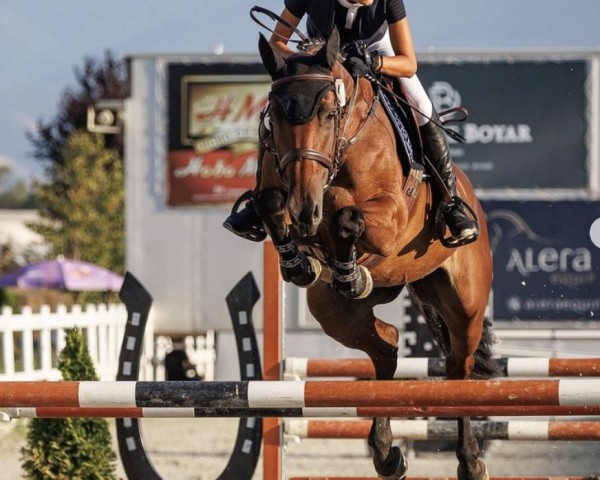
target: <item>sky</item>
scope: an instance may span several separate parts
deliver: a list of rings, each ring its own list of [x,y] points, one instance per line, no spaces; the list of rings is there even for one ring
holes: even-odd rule
[[[74,69],[82,66],[85,56],[100,58],[107,48],[118,56],[146,53],[193,54],[211,53],[223,49],[225,53],[257,53],[258,32],[268,34],[249,17],[250,8],[256,4],[279,14],[283,7],[283,0],[83,0],[0,0],[0,165],[9,165],[15,174],[25,179],[42,178],[41,163],[31,158],[31,147],[25,132],[33,130],[38,119],[51,120],[58,111],[58,103],[63,89],[76,85]],[[428,49],[447,50],[575,50],[595,48],[600,52],[600,0],[404,0],[412,30],[417,53]]]

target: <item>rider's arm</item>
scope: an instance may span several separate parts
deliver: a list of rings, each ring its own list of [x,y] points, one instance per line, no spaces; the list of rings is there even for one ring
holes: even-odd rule
[[[396,56],[385,56],[381,58],[382,64],[380,71],[390,76],[405,77],[411,77],[417,72],[417,62],[409,23],[407,17],[389,25],[389,32],[391,43]]]
[[[279,20],[275,27],[274,32],[270,37],[269,42],[277,52],[281,54],[285,58],[286,58],[295,53],[287,44],[289,39],[293,33],[293,29],[289,27]],[[292,27],[296,28],[300,22],[300,18],[294,16],[286,7],[280,16],[283,20],[289,23]]]

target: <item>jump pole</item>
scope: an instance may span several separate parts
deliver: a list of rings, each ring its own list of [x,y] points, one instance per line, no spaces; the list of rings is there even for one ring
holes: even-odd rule
[[[11,418],[218,418],[278,417],[285,418],[363,418],[382,417],[407,418],[422,417],[455,418],[464,416],[483,417],[495,417],[542,416],[546,417],[561,416],[600,416],[600,406],[537,406],[533,407],[521,406],[481,406],[447,407],[443,406],[433,407],[410,406],[408,407],[331,407],[317,408],[313,407],[276,409],[262,408],[201,408],[185,407],[181,408],[141,407],[114,407],[110,408],[92,407],[19,407],[1,408],[0,410]]]
[[[515,476],[513,477],[490,477],[489,480],[590,480],[590,476],[558,476],[554,477],[546,476],[537,476],[539,477],[531,476],[527,477],[521,476]],[[292,477],[287,480],[380,480],[376,477],[352,477],[330,476],[310,476],[308,477]],[[406,480],[456,480],[456,477],[407,477]]]
[[[519,358],[511,357],[497,359],[502,368],[502,376],[509,377],[600,377],[600,358]],[[374,368],[370,359],[334,359],[289,357],[285,359],[284,374],[302,378],[321,377],[341,377],[374,378],[375,374]],[[439,377],[446,375],[444,358],[420,358],[398,357],[394,379]]]
[[[594,421],[578,422],[537,420],[521,421],[472,421],[471,425],[476,437],[487,440],[556,441],[600,441],[600,422]],[[285,426],[285,433],[290,436],[302,439],[367,439],[373,422],[362,420],[346,421],[334,420],[290,419]],[[456,440],[458,433],[457,422],[445,420],[391,420],[390,425],[393,438],[417,441],[437,441]]]
[[[274,408],[335,407],[451,406],[600,406],[600,379],[551,379],[547,380],[493,380],[385,381],[370,380],[362,381],[217,381],[198,382],[178,381],[153,382],[147,381],[83,381],[31,382],[8,381],[0,383],[0,407],[122,407]]]

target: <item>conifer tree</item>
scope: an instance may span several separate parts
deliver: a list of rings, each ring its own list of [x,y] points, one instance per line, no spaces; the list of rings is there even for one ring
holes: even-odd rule
[[[87,419],[79,418],[51,419],[35,418],[29,422],[27,434],[27,446],[22,449],[22,465],[26,478],[32,480],[116,480],[115,464],[116,455],[113,449],[107,420],[98,418]],[[65,381],[98,380],[93,364],[79,330],[73,328],[66,330],[66,345],[60,355],[59,368]]]
[[[29,228],[41,235],[52,247],[52,255],[62,255],[68,258],[93,262],[120,273],[124,270],[125,231],[124,218],[124,171],[122,163],[116,160],[117,152],[104,148],[104,140],[101,135],[82,131],[71,134],[61,151],[65,164],[55,172],[54,182],[39,185],[38,191],[40,223],[27,224]]]

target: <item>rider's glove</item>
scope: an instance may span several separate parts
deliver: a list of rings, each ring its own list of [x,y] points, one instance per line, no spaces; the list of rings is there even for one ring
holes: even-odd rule
[[[371,52],[367,50],[364,44],[354,44],[347,49],[344,65],[352,76],[356,76],[363,77],[368,75],[372,76],[380,71],[382,66],[382,56],[375,52]]]

